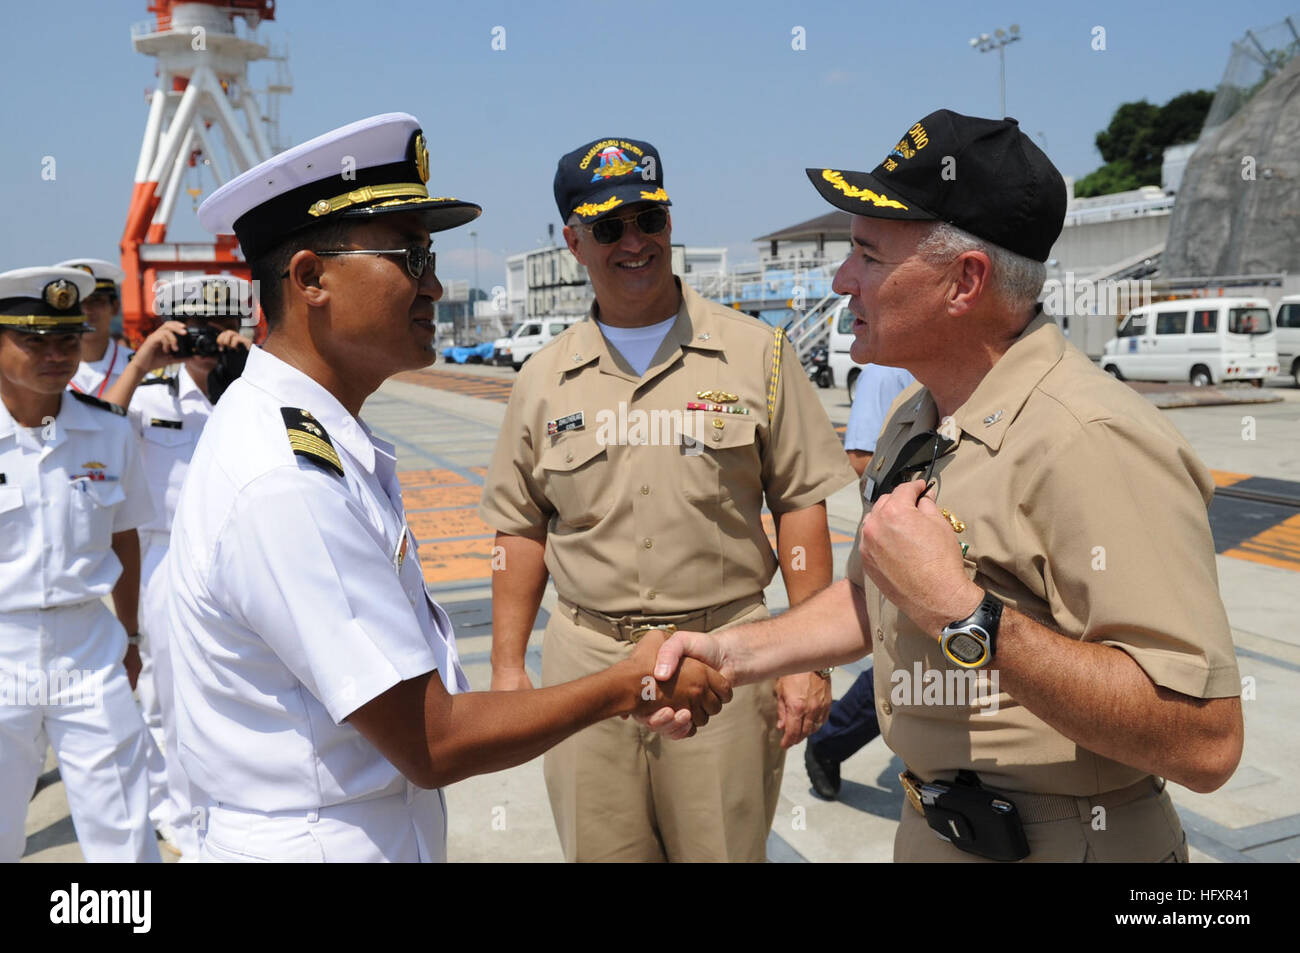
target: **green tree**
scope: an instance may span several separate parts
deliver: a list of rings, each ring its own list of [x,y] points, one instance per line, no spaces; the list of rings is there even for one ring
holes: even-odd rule
[[[1159,185],[1163,152],[1167,146],[1193,141],[1197,138],[1214,95],[1211,91],[1201,90],[1178,94],[1163,106],[1155,106],[1144,100],[1120,104],[1108,127],[1097,134],[1095,142],[1105,164],[1077,181],[1075,185],[1075,197],[1088,197],[1135,189],[1144,185]]]

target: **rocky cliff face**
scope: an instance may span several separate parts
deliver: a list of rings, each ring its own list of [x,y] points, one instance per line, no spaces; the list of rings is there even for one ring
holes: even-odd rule
[[[1294,59],[1227,122],[1206,134],[1188,163],[1174,207],[1161,271],[1168,276],[1247,274],[1300,271],[1300,56]]]

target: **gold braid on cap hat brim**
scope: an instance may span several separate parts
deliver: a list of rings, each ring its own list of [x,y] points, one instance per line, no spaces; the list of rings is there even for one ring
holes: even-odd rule
[[[27,327],[50,328],[63,327],[78,328],[85,324],[85,316],[79,313],[72,315],[55,317],[44,315],[0,315],[0,327]]]
[[[431,199],[425,186],[420,183],[393,183],[363,187],[327,199],[321,199],[312,203],[307,212],[314,218],[338,212],[348,208],[382,200],[379,204],[371,207],[384,207],[430,201],[458,201],[450,197],[436,197]]]

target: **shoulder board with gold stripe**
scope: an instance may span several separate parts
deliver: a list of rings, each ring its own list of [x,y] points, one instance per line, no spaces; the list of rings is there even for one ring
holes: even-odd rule
[[[281,411],[285,424],[290,445],[294,453],[342,476],[344,475],[340,458],[323,426],[307,410],[282,406]]]
[[[177,395],[179,380],[177,375],[167,375],[164,369],[157,371],[153,372],[140,382],[139,386],[162,385],[166,385],[173,395]]]
[[[98,409],[107,411],[119,416],[125,416],[127,412],[125,408],[82,392],[69,390],[68,392],[76,399],[86,404]]]

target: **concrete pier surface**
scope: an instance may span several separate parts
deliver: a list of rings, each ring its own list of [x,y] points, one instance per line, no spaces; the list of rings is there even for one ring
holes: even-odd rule
[[[1243,682],[1246,740],[1241,765],[1223,789],[1203,796],[1169,785],[1189,838],[1193,862],[1300,861],[1300,763],[1294,738],[1300,716],[1300,632],[1294,621],[1300,606],[1300,390],[1279,378],[1259,393],[1272,402],[1180,407],[1164,411],[1211,468],[1221,489],[1211,508],[1221,590],[1233,630]],[[378,435],[397,445],[406,505],[431,590],[452,616],[466,673],[476,691],[489,688],[491,530],[476,517],[479,494],[515,374],[510,368],[437,366],[388,381],[367,403],[363,416]],[[771,862],[888,861],[902,804],[900,761],[878,738],[843,765],[843,789],[837,802],[822,801],[813,794],[804,769],[802,743],[790,750],[768,851]],[[460,782],[446,790],[449,816],[448,856],[451,861],[561,861],[539,758],[517,768]],[[27,862],[82,860],[52,756],[27,814]],[[841,573],[861,514],[856,488],[850,485],[827,501],[837,574]],[[541,633],[556,596],[549,586],[529,650],[530,672],[539,685]],[[834,423],[844,425],[850,408],[841,388],[818,392]],[[841,696],[864,666],[857,662],[833,673],[834,695]],[[774,613],[788,605],[779,574],[766,595]]]

